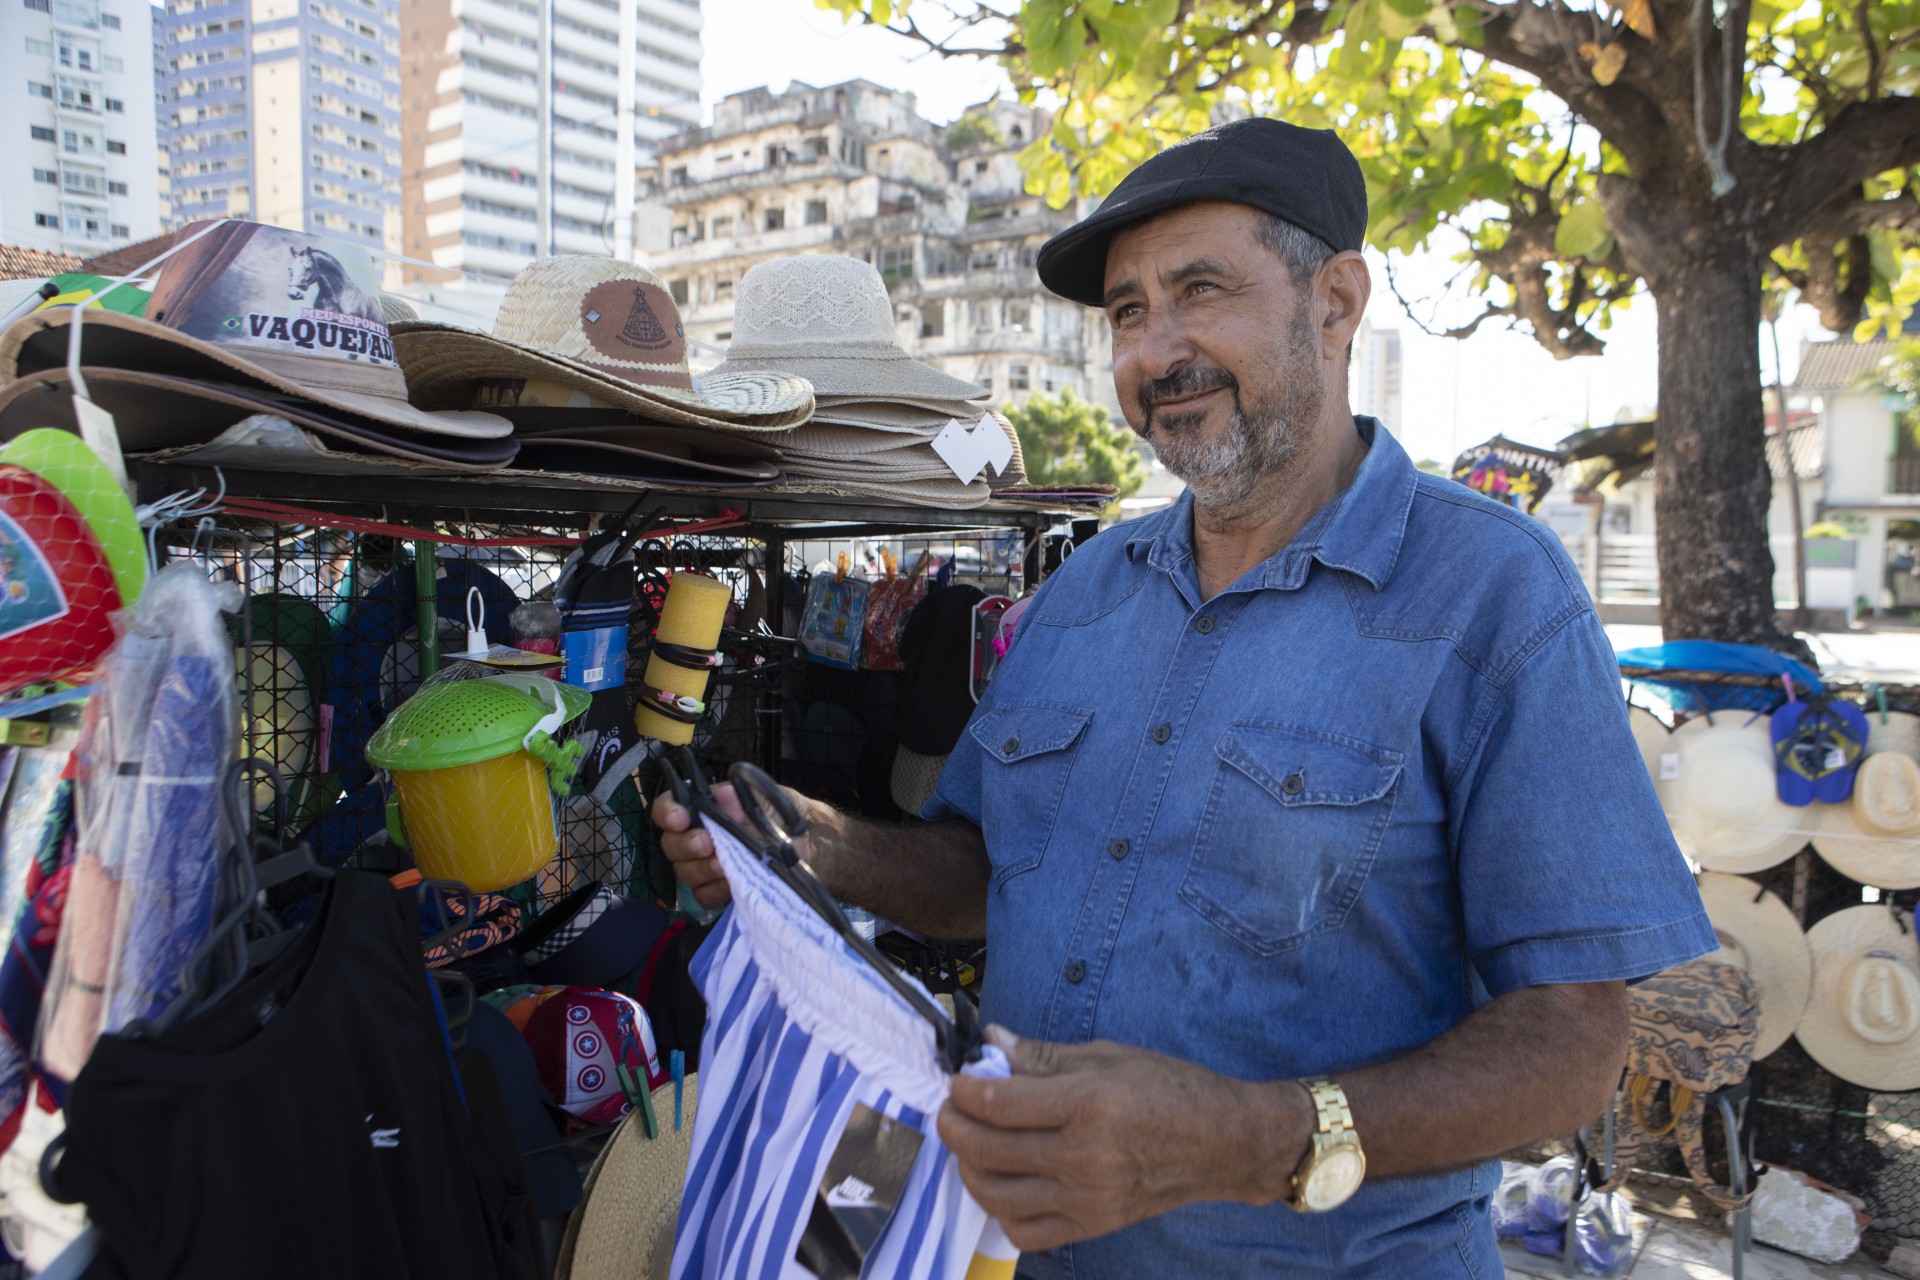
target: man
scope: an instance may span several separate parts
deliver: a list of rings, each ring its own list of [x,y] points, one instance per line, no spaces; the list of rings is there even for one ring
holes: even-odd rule
[[[1050,290],[1107,312],[1118,395],[1130,422],[1189,489],[1174,507],[1102,533],[1048,579],[943,774],[924,827],[906,833],[811,805],[813,866],[835,893],[925,933],[988,938],[985,1012],[1016,1068],[1010,1081],[956,1079],[939,1127],[975,1197],[1004,1223],[1031,1276],[1481,1277],[1502,1273],[1486,1210],[1500,1153],[1593,1120],[1605,1107],[1625,1057],[1625,983],[1710,950],[1716,944],[1628,730],[1612,653],[1577,574],[1548,529],[1450,482],[1418,474],[1397,442],[1346,404],[1347,350],[1371,292],[1361,249],[1366,203],[1357,162],[1332,134],[1250,119],[1203,133],[1139,166],[1095,214],[1047,243],[1038,266]],[[708,904],[726,898],[707,839],[668,801],[655,808],[679,875]]]

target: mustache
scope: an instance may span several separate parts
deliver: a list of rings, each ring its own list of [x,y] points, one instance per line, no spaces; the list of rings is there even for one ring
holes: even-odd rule
[[[1149,380],[1142,384],[1138,393],[1139,404],[1145,419],[1151,422],[1158,401],[1188,397],[1212,390],[1224,388],[1237,390],[1237,380],[1225,370],[1216,366],[1201,368],[1182,366],[1165,377]]]

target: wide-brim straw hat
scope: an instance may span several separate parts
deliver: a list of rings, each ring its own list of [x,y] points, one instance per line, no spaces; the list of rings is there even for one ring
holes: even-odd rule
[[[1898,712],[1881,714],[1869,711],[1869,737],[1856,776],[1850,802],[1820,806],[1814,843],[1824,860],[1850,879],[1885,889],[1920,888],[1920,716]]]
[[[1812,984],[1812,958],[1804,931],[1784,901],[1747,878],[1707,872],[1699,877],[1698,890],[1722,949],[1714,958],[1739,966],[1752,976],[1759,994],[1759,1036],[1754,1056],[1759,1059],[1775,1051],[1792,1036],[1806,1008]]]
[[[1663,756],[1678,757],[1660,771],[1659,791],[1681,851],[1705,869],[1742,875],[1765,870],[1791,857],[1808,843],[1815,822],[1807,809],[1789,806],[1779,801],[1773,747],[1767,719],[1736,711],[1721,711],[1711,718],[1699,717],[1680,726],[1669,736]]]
[[[581,471],[696,485],[749,486],[773,483],[781,478],[780,452],[759,437],[701,428],[631,423],[521,435],[521,464],[546,470]]]
[[[691,1156],[696,1096],[696,1076],[685,1079],[682,1125],[674,1128],[674,1085],[668,1084],[651,1091],[652,1104],[660,1132],[649,1140],[642,1113],[630,1113],[610,1138],[588,1174],[584,1200],[571,1217],[561,1243],[554,1274],[556,1280],[665,1280],[669,1273],[684,1182]]]
[[[467,407],[490,381],[518,379],[560,383],[584,392],[600,405],[625,409],[660,421],[743,430],[784,430],[806,420],[813,411],[813,388],[802,378],[782,371],[720,371],[695,379],[686,360],[687,344],[679,311],[664,280],[641,266],[599,256],[569,255],[538,259],[522,270],[508,287],[491,333],[429,321],[394,325],[394,344],[418,403]]]
[[[275,415],[360,453],[379,454],[449,470],[481,472],[499,470],[513,460],[520,446],[510,433],[481,438],[409,430],[363,416],[329,411],[329,405],[265,393],[229,382],[202,382],[187,378],[115,368],[82,368],[90,400],[113,416],[117,435],[125,452],[141,452],[204,445],[226,429],[256,414]],[[26,375],[0,388],[0,439],[9,439],[40,425],[79,433],[68,372],[59,368]]]
[[[1897,912],[1886,905],[1862,905],[1839,911],[1815,923],[1806,935],[1813,959],[1813,991],[1795,1034],[1810,1056],[1832,1074],[1868,1089],[1890,1092],[1920,1088],[1920,947],[1916,946],[1911,912]]]
[[[895,804],[909,817],[918,817],[922,808],[932,796],[948,759],[947,755],[928,755],[897,746],[890,778],[890,794]]]
[[[513,429],[505,419],[461,406],[449,413],[416,408],[395,355],[370,255],[359,245],[270,226],[239,221],[186,227],[180,237],[199,236],[160,265],[145,317],[86,307],[81,330],[80,364],[157,374],[204,384],[228,384],[256,395],[290,396],[337,413],[421,435],[473,439],[504,439]],[[67,365],[71,328],[81,308],[61,307],[29,313],[0,334],[0,382]]]
[[[891,396],[880,402],[869,396],[857,395],[839,396],[816,394],[816,417],[830,418],[847,415],[871,415],[875,404],[882,404],[916,412],[940,414],[943,419],[959,418],[965,421],[975,421],[985,407],[980,401],[933,397]]]
[[[734,305],[731,342],[716,375],[778,371],[805,377],[818,395],[970,401],[987,398],[988,390],[912,359],[897,339],[893,306],[882,277],[871,264],[844,255],[808,254],[770,260],[751,267],[739,281]]]
[[[970,419],[977,417],[978,406],[967,404],[951,411],[899,402],[861,401],[841,403],[821,403],[817,398],[815,413],[809,425],[836,425],[883,433],[897,433],[914,437],[930,438],[936,435],[955,417]]]
[[[797,473],[790,465],[778,489],[787,491],[855,498],[874,498],[911,505],[974,509],[993,499],[993,491],[983,479],[962,485],[950,470],[938,479],[903,478],[898,476],[867,476],[841,471],[819,476]]]

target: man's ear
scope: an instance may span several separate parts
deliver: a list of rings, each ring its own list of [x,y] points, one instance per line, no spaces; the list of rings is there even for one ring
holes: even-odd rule
[[[1344,362],[1347,351],[1364,315],[1371,293],[1370,273],[1361,254],[1354,251],[1343,251],[1335,255],[1320,266],[1315,275],[1316,308],[1320,314],[1319,352],[1322,359]]]

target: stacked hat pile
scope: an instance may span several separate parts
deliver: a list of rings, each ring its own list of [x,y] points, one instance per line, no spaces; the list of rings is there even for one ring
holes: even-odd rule
[[[681,488],[766,486],[779,481],[781,452],[775,446],[814,411],[813,391],[804,378],[780,371],[719,371],[697,380],[688,368],[685,327],[666,283],[645,268],[608,258],[574,255],[535,260],[508,287],[492,333],[421,320],[394,324],[394,346],[417,403],[447,410],[481,410],[510,419],[521,449],[521,467],[613,477]]]
[[[807,255],[770,261],[749,269],[738,286],[732,343],[714,378],[777,374],[803,376],[815,389],[813,420],[779,442],[789,486],[965,508],[986,503],[996,486],[1021,481],[1017,438],[1006,420],[989,412],[985,389],[910,358],[896,336],[892,303],[880,274],[868,263],[840,255]],[[945,431],[953,441],[982,431],[994,434],[943,455],[934,445]]]
[[[0,337],[0,439],[49,424],[74,431],[76,389],[113,416],[122,448],[130,452],[206,445],[230,427],[266,414],[274,428],[249,435],[248,464],[319,470],[374,470],[378,461],[466,471],[498,470],[516,455],[511,422],[483,411],[431,412],[415,407],[395,353],[371,255],[353,244],[260,224],[225,220],[183,228],[144,305],[49,306],[15,321]],[[75,387],[67,368],[75,339],[84,389]]]

